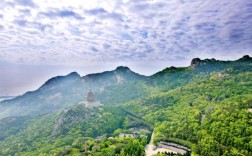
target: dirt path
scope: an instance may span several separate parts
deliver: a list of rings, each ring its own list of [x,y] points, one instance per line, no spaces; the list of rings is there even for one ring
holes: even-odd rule
[[[162,153],[160,152],[171,152],[176,153],[176,152],[163,148],[156,148],[156,147],[153,143],[154,135],[154,131],[153,131],[150,142],[149,141],[149,145],[148,143],[145,148],[145,152],[146,156],[152,156],[158,153],[158,152]]]
[[[205,119],[205,114],[202,114],[201,117],[201,126],[202,126]]]

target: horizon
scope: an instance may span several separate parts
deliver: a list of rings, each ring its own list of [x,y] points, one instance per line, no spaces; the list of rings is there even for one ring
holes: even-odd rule
[[[127,66],[134,71],[143,75],[150,75],[165,68],[170,66],[183,67],[190,65],[190,61],[194,58],[198,57],[202,59],[209,58],[214,58],[220,60],[235,60],[240,58],[245,55],[252,55],[252,31],[251,4],[250,0],[225,0],[221,1],[213,0],[180,0],[176,1],[156,0],[137,1],[131,0],[117,0],[113,1],[105,0],[72,0],[71,2],[67,0],[2,0],[0,4],[0,69],[1,75],[0,84],[0,95],[19,95],[31,90],[35,90],[44,83],[47,79],[59,75],[65,75],[73,71],[77,71],[81,75],[101,72],[107,70],[112,70],[119,66]]]

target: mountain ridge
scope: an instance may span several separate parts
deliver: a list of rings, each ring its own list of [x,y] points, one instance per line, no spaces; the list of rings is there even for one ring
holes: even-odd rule
[[[7,117],[11,111],[13,116],[15,113],[22,112],[23,115],[28,115],[35,112],[44,113],[53,111],[76,104],[83,100],[87,92],[87,90],[91,88],[97,96],[97,98],[106,104],[112,104],[124,102],[128,100],[123,98],[118,100],[117,96],[121,96],[126,92],[130,93],[132,100],[139,98],[150,93],[145,88],[155,88],[160,91],[167,90],[188,84],[192,81],[200,81],[202,78],[207,76],[210,71],[220,71],[226,68],[231,67],[239,69],[241,64],[249,64],[252,59],[248,54],[239,59],[234,61],[223,61],[212,59],[206,59],[202,60],[198,58],[193,58],[190,66],[186,67],[170,67],[165,69],[150,76],[145,76],[134,72],[128,67],[120,66],[113,70],[109,71],[105,71],[100,73],[88,74],[84,76],[80,76],[77,72],[72,72],[64,76],[57,76],[50,79],[35,91],[29,91],[22,95],[9,100],[7,100],[0,102],[0,118]],[[202,72],[206,74],[198,78],[197,75]],[[15,110],[14,112],[9,109],[8,106],[13,106]],[[37,107],[36,111],[31,109],[30,107]],[[249,65],[246,70],[250,71]],[[133,89],[136,92],[129,92]]]
[[[129,67],[125,66],[120,66],[116,67],[116,69],[109,71],[100,72],[96,73],[92,73],[82,76],[81,76],[76,72],[72,72],[64,76],[56,76],[51,78],[45,82],[46,83],[41,86],[45,85],[51,81],[52,81],[63,78],[72,77],[76,77],[84,79],[93,78],[94,78],[101,75],[114,72],[131,72],[138,75],[145,77],[150,77],[160,72],[167,70],[173,70],[173,71],[178,69],[182,69],[190,67],[193,68],[201,64],[213,63],[218,62],[229,62],[246,61],[252,61],[252,57],[251,57],[248,55],[244,55],[244,56],[236,60],[229,60],[225,61],[221,60],[217,60],[214,58],[208,59],[207,57],[206,59],[194,58],[192,59],[190,65],[187,67],[173,67],[175,66],[168,67],[164,69],[161,71],[155,73],[149,76],[145,76],[135,72],[130,69]]]

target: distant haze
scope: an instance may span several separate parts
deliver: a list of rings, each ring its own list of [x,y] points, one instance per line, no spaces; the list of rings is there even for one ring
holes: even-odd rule
[[[14,98],[15,97],[9,96],[0,96],[0,102],[6,100]]]
[[[77,71],[81,76],[91,73],[101,72],[105,70],[112,70],[121,65],[127,66],[136,72],[146,75],[150,75],[169,66],[189,66],[191,59],[197,57],[204,59],[207,58],[214,58],[222,60],[235,60],[245,55],[252,55],[252,5],[251,0],[196,0],[147,0],[143,1],[129,0],[54,0],[47,1],[43,0],[1,0],[0,5],[0,95],[18,95],[30,90],[35,90],[47,80],[52,77],[60,75],[65,75],[73,71]]]

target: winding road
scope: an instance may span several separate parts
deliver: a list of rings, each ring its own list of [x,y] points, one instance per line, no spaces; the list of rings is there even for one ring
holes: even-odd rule
[[[170,152],[177,153],[177,152],[169,150],[164,148],[160,148],[156,147],[153,143],[154,135],[154,131],[153,131],[151,136],[151,140],[150,140],[149,144],[147,144],[145,148],[145,152],[146,156],[152,156],[158,153],[158,152],[162,153],[160,152]]]

